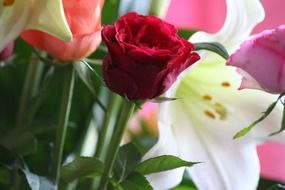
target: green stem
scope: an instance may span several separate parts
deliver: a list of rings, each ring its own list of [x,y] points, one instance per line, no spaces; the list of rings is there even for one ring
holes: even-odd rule
[[[97,145],[95,157],[100,158],[98,159],[104,160],[106,152],[104,152],[109,144],[111,138],[110,136],[110,132],[114,129],[111,127],[113,124],[113,119],[116,118],[116,115],[118,111],[120,99],[118,98],[120,98],[117,94],[110,92],[109,95],[108,101],[107,110],[105,114],[104,119],[99,137]]]
[[[285,103],[283,106],[283,113],[282,117],[281,128],[280,132],[284,130],[285,128]]]
[[[20,105],[18,110],[16,122],[16,127],[19,127],[26,124],[26,115],[29,108],[30,102],[32,98],[36,95],[43,69],[43,64],[40,60],[36,59],[32,59],[34,60],[29,63],[27,70],[27,74],[25,80],[23,89],[20,101]]]
[[[100,182],[98,190],[106,190],[111,174],[116,157],[117,156],[121,140],[125,130],[128,120],[133,112],[134,110],[135,105],[134,103],[124,99],[122,107],[119,114],[117,122],[115,125],[114,133],[113,134],[110,144],[108,148],[106,161],[105,165],[105,169]]]
[[[74,84],[74,69],[72,65],[70,64],[64,68],[63,92],[61,101],[59,117],[59,122],[56,135],[55,152],[55,157],[52,170],[52,173],[55,180],[56,184],[58,184],[60,176],[60,172],[62,160],[63,151],[66,134],[70,111],[72,100]]]

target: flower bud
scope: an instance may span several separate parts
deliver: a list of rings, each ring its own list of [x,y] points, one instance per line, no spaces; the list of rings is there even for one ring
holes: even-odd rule
[[[285,24],[278,27],[279,28],[264,31],[254,36],[249,40],[242,43],[239,49],[234,53],[230,57],[227,62],[227,65],[238,67],[237,71],[242,75],[242,82],[240,88],[242,89],[247,88],[260,89],[266,91],[270,93],[285,93]]]
[[[56,58],[62,61],[67,61],[78,60],[82,58],[86,57],[92,53],[99,45],[101,41],[101,14],[104,2],[104,0],[63,0],[63,5],[66,18],[69,26],[73,35],[73,40],[70,42],[65,42],[58,39],[46,33],[34,30],[30,30],[23,32],[21,36],[24,40],[30,44],[35,47],[46,51]]]

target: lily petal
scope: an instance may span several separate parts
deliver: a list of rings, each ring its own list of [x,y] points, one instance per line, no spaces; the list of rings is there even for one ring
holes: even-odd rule
[[[72,39],[72,34],[65,17],[64,11],[62,3],[62,0],[35,0],[33,6],[33,8],[30,13],[29,19],[26,25],[26,29],[33,29],[42,31],[54,36],[64,41],[71,41]]]
[[[179,106],[169,106],[174,110],[168,116],[175,113],[180,116],[173,122],[174,124],[171,130],[175,134],[176,144],[182,158],[186,160],[199,161],[204,162],[188,169],[193,180],[198,188],[202,190],[215,190],[219,189],[224,190],[251,190],[255,188],[257,184],[259,166],[254,144],[247,146],[243,146],[245,141],[234,141],[216,125],[209,125],[212,119],[208,118],[201,120],[197,114],[197,120],[192,119],[190,122],[189,118],[190,114],[186,113],[183,107],[181,106],[184,102]],[[193,112],[190,113],[193,117]]]
[[[282,114],[280,106],[265,120],[256,126],[256,129],[243,138],[236,140],[231,139],[235,133],[258,118],[260,113],[264,111],[269,104],[276,100],[276,97],[266,93],[252,90],[242,91],[237,91],[235,84],[239,84],[238,75],[233,68],[227,68],[220,64],[211,63],[212,67],[205,64],[201,64],[182,80],[175,94],[182,99],[180,103],[172,103],[173,105],[166,110],[161,110],[169,113],[167,120],[172,117],[173,126],[172,130],[176,137],[178,147],[188,147],[180,150],[181,157],[188,160],[205,162],[204,163],[187,169],[198,188],[202,190],[206,189],[213,190],[219,189],[228,190],[252,190],[256,188],[258,181],[260,171],[258,158],[256,152],[256,144],[261,136],[267,137],[269,131],[273,131],[279,128]],[[212,74],[213,77],[210,82],[204,79]],[[284,139],[284,133],[279,135],[280,139]],[[174,112],[180,117],[173,116]],[[195,95],[188,98],[191,93]],[[217,104],[218,107],[212,106]]]
[[[218,33],[212,34],[207,33],[203,32],[198,32],[193,35],[190,39],[191,42],[212,42],[217,41],[221,43],[226,46],[228,50],[232,51],[237,48],[239,44],[249,36],[252,30],[257,24],[263,20],[265,15],[264,10],[261,3],[257,0],[240,0],[236,1],[232,0],[226,0],[228,13],[224,25]]]
[[[0,33],[0,51],[2,51],[7,45],[10,42],[17,38],[17,37],[20,33],[24,27],[29,15],[29,11],[31,6],[31,1],[24,1],[20,0],[22,1],[15,1],[13,4],[5,6],[3,5],[3,1],[0,1],[0,24],[1,28]]]
[[[143,160],[149,159],[149,158],[161,155],[173,155],[179,157],[180,157],[178,144],[177,141],[177,136],[173,133],[172,129],[173,129],[172,123],[167,120],[160,120],[158,126],[161,127],[159,135],[160,137],[157,144],[143,157]],[[150,175],[146,176],[147,178],[151,183],[152,187],[156,190],[164,190],[169,189],[177,185],[181,182],[185,168],[186,167],[181,167],[183,168],[180,168],[164,172],[155,173]],[[165,112],[159,112],[159,118],[163,118],[167,119],[169,113]],[[169,104],[165,104],[163,103],[159,106],[164,107],[160,109],[168,109]]]

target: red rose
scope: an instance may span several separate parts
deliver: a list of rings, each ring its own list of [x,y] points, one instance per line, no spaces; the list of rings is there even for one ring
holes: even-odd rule
[[[135,13],[128,13],[117,20],[114,25],[105,26],[102,31],[102,38],[108,47],[109,53],[105,59],[103,65],[103,77],[106,84],[111,90],[131,100],[144,99],[150,99],[158,96],[165,92],[174,82],[179,74],[195,62],[200,58],[198,54],[191,51],[195,48],[191,43],[179,37],[174,26],[167,23],[157,17],[149,16],[142,16]]]

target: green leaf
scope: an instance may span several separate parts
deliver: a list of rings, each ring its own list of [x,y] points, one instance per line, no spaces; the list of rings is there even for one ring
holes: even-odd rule
[[[284,130],[285,128],[285,106],[284,104],[283,110],[283,114],[282,119],[281,126],[280,130],[277,131],[270,134],[269,136],[277,135],[278,134]]]
[[[157,98],[150,100],[150,102],[159,103],[167,102],[172,101],[178,100],[179,98],[164,97],[157,97]]]
[[[120,147],[118,156],[116,160],[114,168],[117,178],[121,181],[127,176],[128,176],[130,172],[132,172],[139,163],[141,159],[142,155],[141,154],[138,150],[133,144],[130,143]]]
[[[6,169],[0,168],[0,183],[3,184],[9,184],[9,183],[11,179],[11,177],[10,172]]]
[[[238,132],[234,135],[233,139],[237,139],[241,137],[242,137],[248,133],[254,128],[256,124],[263,120],[263,119],[260,118],[247,127],[244,128]]]
[[[142,175],[138,173],[132,173],[126,180],[121,183],[121,188],[122,186],[124,190],[153,190],[153,189],[150,185],[146,178]]]
[[[30,61],[32,54],[33,49],[32,46],[31,46],[26,43],[20,38],[19,37],[16,41],[15,45],[15,49],[14,51],[17,57],[15,58],[17,58],[17,62],[22,63],[20,64],[25,63],[26,63]]]
[[[102,102],[98,99],[95,86],[96,86],[95,83],[96,83],[95,78],[96,76],[96,80],[99,80],[102,84],[103,82],[103,80],[101,76],[97,73],[95,69],[94,69],[84,60],[80,60],[82,61],[76,62],[73,64],[77,73],[79,77],[91,93],[93,96],[96,102],[104,112],[106,109]]]
[[[190,178],[188,174],[185,171],[183,177],[182,181],[179,185],[179,186],[176,187],[171,190],[197,190],[197,188],[196,188],[194,183],[193,182]]]
[[[116,19],[118,18],[118,14],[120,1],[118,0],[108,0],[106,1],[105,1],[102,13],[102,23],[105,24],[113,24]],[[111,13],[113,14],[110,14]]]
[[[156,144],[157,140],[157,138],[149,135],[150,133],[147,131],[150,130],[146,128],[146,124],[142,123],[145,131],[143,132],[146,134],[142,134],[139,136],[133,135],[132,138],[132,142],[142,154],[143,155],[152,147]]]
[[[211,51],[219,55],[225,59],[227,60],[229,56],[228,52],[227,51],[223,45],[217,42],[214,42],[210,43],[196,43],[194,44],[196,52],[197,51],[202,50],[206,50]]]
[[[275,184],[270,187],[265,190],[284,190],[285,188],[285,186],[280,184]]]
[[[136,171],[144,175],[145,175],[158,172],[165,171],[181,167],[190,167],[194,165],[200,163],[198,162],[191,162],[185,161],[177,157],[170,155],[162,155],[164,156],[160,156],[153,158],[151,158],[142,162],[136,167]]]
[[[192,30],[182,29],[178,29],[178,35],[183,38],[188,40],[196,31]]]
[[[14,153],[17,153],[21,155],[27,155],[35,151],[36,150],[37,142],[33,135],[28,134],[24,134],[17,137],[12,137],[6,138],[1,141],[0,140],[0,145],[4,147],[10,151]]]
[[[37,175],[30,172],[29,170],[25,169],[23,170],[22,170],[25,175],[26,178],[28,183],[32,190],[53,190],[57,189],[55,184],[50,180],[48,178]]]
[[[197,189],[193,187],[183,186],[179,186],[173,189],[174,190],[197,190]]]
[[[257,124],[262,121],[272,112],[275,107],[277,103],[283,95],[280,95],[276,101],[272,103],[262,115],[261,117],[248,126],[244,128],[238,132],[234,135],[233,139],[236,139],[241,137],[245,135],[253,129],[256,125]],[[282,121],[283,123],[283,120]]]
[[[88,64],[89,63],[83,60],[80,61],[80,62],[85,65],[85,69],[87,69],[92,73],[93,73],[96,78],[103,84],[104,84],[102,77],[101,77],[93,67]]]
[[[37,141],[35,138],[36,135],[39,135],[50,131],[55,129],[45,126],[40,126],[42,127],[36,126],[38,127],[22,128],[24,127],[15,128],[7,133],[6,133],[4,137],[3,135],[0,141],[0,145],[4,147],[10,151],[14,153],[17,153],[23,155],[27,155],[35,151],[37,147]]]
[[[11,151],[4,147],[0,145],[0,162],[1,164],[10,165],[14,165],[12,164],[16,161],[15,160],[16,155],[11,152]]]
[[[81,61],[77,62],[76,62],[73,64],[76,71],[79,77],[90,91],[94,97],[95,95],[96,97],[96,93],[93,82],[92,82],[90,69],[87,66],[88,63]]]
[[[70,182],[76,179],[82,178],[85,177],[91,177],[95,176],[100,175],[102,174],[104,170],[104,166],[102,162],[98,159],[94,157],[79,157],[75,159],[75,160],[68,164],[62,167],[61,177],[67,182]]]

